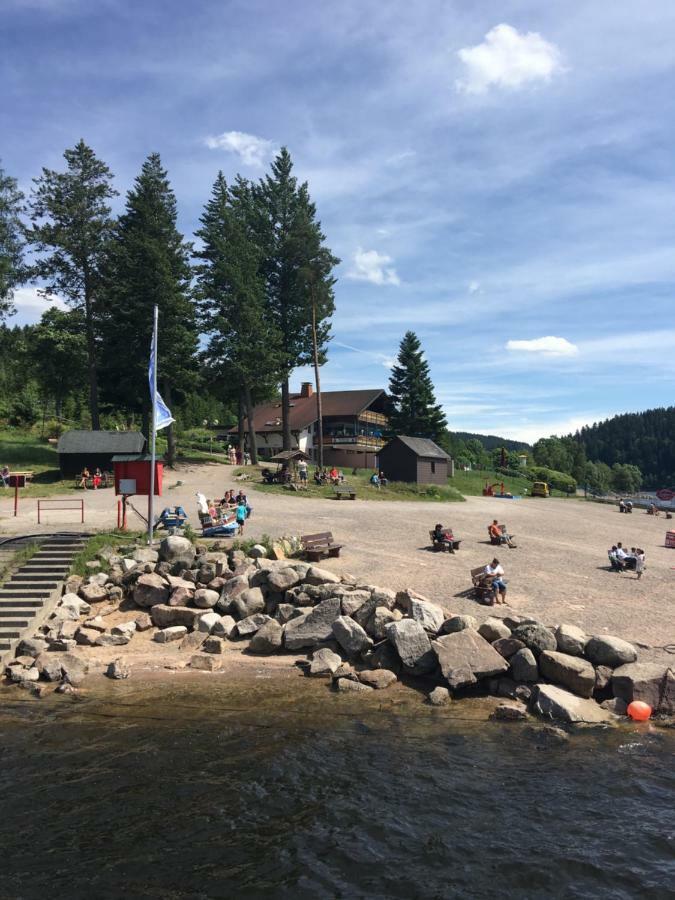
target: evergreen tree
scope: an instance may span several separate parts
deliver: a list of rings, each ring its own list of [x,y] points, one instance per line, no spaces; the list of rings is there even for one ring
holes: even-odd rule
[[[63,411],[63,404],[68,396],[86,389],[87,381],[87,350],[84,315],[81,310],[62,311],[55,307],[51,307],[43,314],[39,323],[33,328],[29,338],[35,375],[43,398],[48,398],[54,402],[56,417],[61,418]]]
[[[23,194],[18,190],[16,180],[7,175],[0,166],[0,321],[13,311],[12,301],[14,290],[23,279],[24,271],[22,262],[23,250],[22,228],[19,216],[22,209]]]
[[[428,364],[425,359],[421,345],[415,333],[408,331],[403,337],[399,349],[397,364],[393,367],[389,385],[389,393],[393,408],[390,418],[390,426],[396,434],[424,437],[436,440],[447,427],[447,422],[440,406],[436,402]]]
[[[74,308],[84,312],[87,348],[91,422],[93,430],[100,428],[98,388],[98,326],[103,289],[102,270],[106,248],[112,233],[113,224],[108,203],[117,193],[112,186],[112,172],[81,139],[73,149],[65,151],[66,172],[59,172],[43,168],[41,176],[35,180],[35,187],[30,204],[32,227],[27,233],[30,241],[41,256],[33,268],[33,273],[46,281],[44,293],[47,297],[59,296]]]
[[[212,372],[216,372],[224,383],[236,386],[242,399],[249,428],[249,446],[253,464],[257,464],[257,448],[253,414],[255,394],[272,386],[281,364],[280,335],[273,321],[268,317],[265,302],[265,283],[262,271],[262,251],[255,238],[253,197],[250,184],[239,176],[230,190],[221,171],[214,184],[211,197],[200,220],[202,227],[196,232],[204,247],[195,255],[202,262],[197,266],[199,295],[205,327],[210,336],[207,352]]]
[[[179,401],[183,392],[195,388],[197,337],[195,310],[190,295],[191,271],[189,261],[191,249],[176,228],[176,200],[158,154],[151,154],[144,163],[132,189],[127,194],[125,211],[117,223],[106,269],[107,290],[104,329],[106,357],[106,391],[108,399],[116,406],[125,405],[130,411],[141,412],[145,434],[149,436],[151,407],[148,383],[148,371],[154,304],[159,307],[158,388],[170,410],[174,401]],[[167,430],[167,463],[173,465],[175,458],[175,436],[172,424]]]
[[[324,245],[325,237],[316,218],[316,209],[310,198],[307,184],[298,185],[292,173],[292,160],[286,148],[282,148],[272,165],[272,171],[254,189],[257,212],[258,240],[262,250],[262,271],[265,281],[266,304],[273,321],[281,336],[281,354],[279,378],[282,391],[282,425],[284,449],[291,449],[290,408],[290,377],[294,368],[314,361],[314,336],[317,341],[317,356],[322,359],[328,338],[329,320],[334,310],[332,269],[339,262]]]

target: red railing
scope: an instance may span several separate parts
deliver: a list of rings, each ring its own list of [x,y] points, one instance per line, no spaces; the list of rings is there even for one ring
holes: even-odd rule
[[[84,500],[47,500],[43,499],[37,501],[37,522],[41,525],[41,513],[46,506],[48,512],[50,509],[73,510],[80,509],[80,520],[83,525],[85,520],[84,515]]]

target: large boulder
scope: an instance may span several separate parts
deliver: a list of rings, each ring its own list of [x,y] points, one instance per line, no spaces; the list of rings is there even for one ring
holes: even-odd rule
[[[191,566],[195,557],[195,549],[193,545],[187,538],[180,536],[167,536],[160,542],[158,554],[161,561],[173,564],[178,563],[183,564],[187,569]]]
[[[17,647],[16,656],[27,656],[35,658],[47,650],[48,645],[46,641],[39,638],[26,638],[21,640]]]
[[[284,639],[285,647],[289,650],[296,650],[304,648],[314,648],[331,639],[333,635],[332,627],[334,622],[341,614],[341,604],[339,596],[322,601],[306,615],[292,619],[285,625]]]
[[[514,680],[518,682],[536,682],[539,676],[537,661],[533,653],[529,648],[525,647],[514,654],[510,659],[511,673]]]
[[[48,681],[53,682],[61,681],[62,677],[62,669],[60,659],[56,654],[48,653],[43,653],[35,660],[35,665],[41,677]]]
[[[157,563],[159,559],[159,553],[153,549],[145,547],[137,547],[132,554],[132,558],[138,563]]]
[[[614,670],[611,683],[614,696],[628,703],[638,700],[648,703],[656,714],[675,715],[675,670],[671,667],[665,668],[663,664],[653,663],[636,663],[627,663]]]
[[[539,658],[539,667],[542,675],[549,680],[563,686],[578,696],[590,698],[595,688],[596,680],[595,668],[587,661],[577,656],[573,656],[556,651],[544,651]]]
[[[221,622],[221,617],[217,612],[210,611],[200,617],[197,623],[197,630],[207,636],[212,633],[215,626]]]
[[[440,606],[430,601],[411,597],[408,612],[410,618],[417,622],[430,634],[436,635],[443,624],[445,618],[445,614]]]
[[[184,626],[189,629],[195,628],[198,620],[204,613],[199,610],[186,607],[175,607],[159,604],[152,607],[150,615],[154,624],[159,628],[165,628],[175,626]]]
[[[80,657],[72,653],[65,653],[60,656],[61,667],[64,681],[74,686],[81,685],[88,671],[88,663]]]
[[[342,658],[327,647],[318,650],[313,653],[308,672],[308,676],[313,677],[330,678],[342,664]]]
[[[341,579],[340,576],[318,566],[310,566],[303,578],[298,580],[303,580],[309,585],[340,584]]]
[[[353,616],[365,603],[371,599],[371,594],[363,590],[357,590],[353,591],[342,593],[342,615]]]
[[[268,622],[272,621],[271,617],[261,613],[257,613],[240,620],[237,624],[236,630],[238,635],[245,638],[253,635]]]
[[[237,575],[227,580],[221,591],[220,602],[229,602],[249,588],[249,581],[247,576],[241,575]]]
[[[447,705],[450,701],[451,697],[448,689],[439,685],[429,693],[427,697],[427,701],[431,706],[439,707]]]
[[[219,599],[219,594],[215,591],[210,590],[207,588],[200,588],[195,591],[193,600],[195,605],[196,606],[201,609],[211,609],[215,606]]]
[[[375,689],[370,686],[346,677],[338,679],[335,685],[337,691],[341,693],[361,693],[370,692]]]
[[[557,644],[555,634],[549,629],[538,623],[531,623],[518,626],[513,632],[512,636],[521,641],[531,650],[534,656],[538,658],[541,653],[547,650],[556,650]]]
[[[574,656],[583,656],[585,647],[589,639],[583,630],[575,626],[566,624],[561,624],[556,630],[555,634],[557,643],[557,649],[562,653]]]
[[[283,628],[275,619],[270,619],[255,633],[250,642],[249,647],[249,652],[257,654],[272,654],[280,651],[282,646],[283,638]]]
[[[611,713],[601,707],[591,699],[582,698],[559,687],[547,684],[541,684],[534,687],[532,710],[543,717],[555,719],[574,724],[579,723],[605,723],[613,720]]]
[[[334,621],[332,627],[333,633],[337,641],[348,656],[353,657],[361,656],[371,648],[373,644],[372,640],[368,636],[365,630],[353,619],[347,616],[339,616]]]
[[[78,590],[79,596],[88,604],[99,602],[108,599],[108,593],[105,587],[95,583],[91,584],[81,584]]]
[[[190,588],[180,587],[173,588],[167,603],[171,606],[185,606],[192,601],[195,593],[195,586],[192,584]]]
[[[454,615],[445,620],[442,624],[440,631],[444,634],[456,633],[465,629],[469,629],[478,630],[478,622],[476,618],[470,615]]]
[[[525,645],[516,638],[506,637],[495,640],[492,643],[493,646],[504,658],[509,659],[513,656],[520,650],[525,648]]]
[[[90,604],[86,601],[78,596],[74,593],[65,593],[61,600],[61,606],[68,609],[72,609],[78,616],[85,615],[89,613],[91,609]]]
[[[511,635],[511,631],[499,617],[489,617],[481,623],[477,632],[489,642],[492,643],[500,639],[508,639]]]
[[[482,636],[469,628],[452,634],[444,635],[431,643],[438,658],[441,670],[450,687],[454,689],[473,684],[483,678],[503,673],[508,669],[508,662]]]
[[[418,622],[411,619],[404,619],[390,624],[386,627],[387,638],[395,648],[403,664],[411,674],[420,675],[428,674],[436,668],[436,658],[428,635],[424,628]]]
[[[300,575],[296,570],[289,567],[284,567],[270,571],[267,578],[267,582],[274,590],[282,593],[298,584],[302,580]]]
[[[369,655],[367,661],[371,669],[382,668],[387,669],[398,675],[401,670],[401,660],[394,646],[387,640],[385,640],[376,646]]]
[[[166,604],[169,598],[170,589],[163,577],[155,573],[140,575],[134,588],[133,597],[135,603],[140,606],[145,608],[149,608],[159,604]]]
[[[230,638],[235,633],[237,624],[234,618],[228,615],[219,616],[219,620],[213,626],[211,632],[213,634],[220,637]]]
[[[172,626],[158,630],[154,635],[154,641],[161,643],[167,643],[181,640],[187,635],[187,628],[184,626]]]
[[[392,622],[400,620],[402,618],[399,610],[391,610],[383,606],[378,606],[374,611],[367,624],[366,630],[369,635],[374,641],[378,642],[386,638],[386,627]]]
[[[263,612],[265,608],[265,600],[262,590],[258,587],[253,587],[245,590],[238,596],[234,598],[231,604],[231,612],[242,619],[254,614]]]
[[[584,655],[595,665],[604,665],[614,668],[637,661],[637,652],[634,646],[626,641],[614,636],[593,636],[586,645]]]
[[[389,670],[380,668],[375,670],[365,670],[360,672],[358,677],[361,683],[365,684],[378,690],[385,689],[397,681],[396,675]]]

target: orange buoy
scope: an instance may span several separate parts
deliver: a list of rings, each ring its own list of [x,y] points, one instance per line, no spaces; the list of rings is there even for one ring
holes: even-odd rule
[[[637,700],[630,703],[627,708],[627,714],[635,721],[646,721],[651,717],[652,709],[650,705],[642,701]]]

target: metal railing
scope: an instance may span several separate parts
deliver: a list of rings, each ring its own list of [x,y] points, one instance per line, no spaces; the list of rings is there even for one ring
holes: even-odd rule
[[[49,500],[41,499],[37,501],[37,522],[41,525],[41,515],[43,511],[58,510],[80,510],[80,522],[84,523],[85,519],[84,514],[84,500]]]

